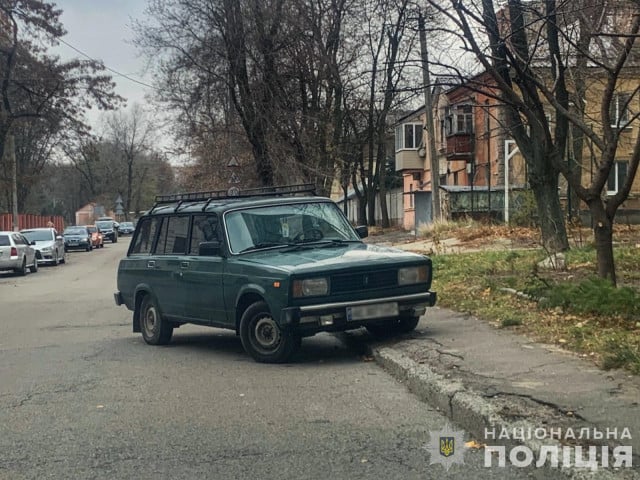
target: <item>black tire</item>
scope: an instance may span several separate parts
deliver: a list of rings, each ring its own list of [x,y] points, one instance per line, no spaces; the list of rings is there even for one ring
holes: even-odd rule
[[[86,251],[89,252],[92,250],[91,244],[90,246],[89,244],[86,248]]]
[[[155,301],[150,295],[146,295],[142,301],[139,314],[141,332],[144,340],[147,344],[154,345],[165,345],[169,343],[171,339],[173,331],[173,326],[167,321],[163,317]]]
[[[26,260],[27,259],[23,257],[23,260],[20,268],[14,269],[14,272],[18,275],[22,276],[26,275],[27,271]]]
[[[298,350],[302,339],[285,330],[282,330],[271,314],[267,304],[263,301],[253,303],[243,313],[240,323],[240,335],[242,344],[246,352],[250,354],[255,361],[263,363],[285,363]]]
[[[388,338],[395,335],[409,333],[415,329],[419,323],[420,317],[416,316],[408,316],[404,317],[400,317],[398,320],[382,323],[376,323],[365,326],[366,328],[373,336],[380,338]]]
[[[32,266],[30,267],[29,268],[31,273],[37,273],[38,269],[38,262],[37,258],[34,257],[34,262]]]

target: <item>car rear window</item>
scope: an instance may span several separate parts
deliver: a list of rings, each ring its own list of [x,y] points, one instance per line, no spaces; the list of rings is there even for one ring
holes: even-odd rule
[[[10,241],[8,236],[6,235],[0,235],[0,246],[10,246]]]

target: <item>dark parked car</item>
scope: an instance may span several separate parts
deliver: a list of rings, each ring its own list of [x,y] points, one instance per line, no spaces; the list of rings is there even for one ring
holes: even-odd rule
[[[115,222],[112,220],[96,220],[96,226],[100,231],[103,235],[103,238],[109,240],[113,243],[117,243],[118,239],[118,231]]]
[[[36,250],[22,234],[10,231],[0,231],[0,271],[12,270],[19,275],[25,275],[28,270],[33,273],[38,272],[38,260],[36,257]]]
[[[118,227],[118,233],[121,235],[127,235],[131,234],[135,231],[135,227],[133,223],[134,222],[121,222]]]
[[[66,228],[63,232],[65,251],[80,249],[87,251],[91,251],[93,248],[91,234],[86,226],[72,226]]]
[[[155,206],[139,220],[126,257],[119,264],[115,302],[133,311],[133,332],[141,332],[147,344],[168,344],[174,329],[187,322],[235,330],[247,352],[259,362],[284,362],[300,347],[301,338],[325,331],[333,332],[365,327],[377,336],[412,331],[427,307],[435,304],[436,294],[431,291],[432,265],[429,257],[396,249],[364,244],[361,239],[367,236],[367,227],[353,228],[338,206],[329,199],[311,195],[309,185],[247,190],[233,196],[220,192],[158,196]]]

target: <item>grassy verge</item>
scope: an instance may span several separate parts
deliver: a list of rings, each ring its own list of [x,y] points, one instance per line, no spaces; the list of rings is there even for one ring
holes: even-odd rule
[[[595,276],[595,251],[590,247],[576,248],[566,254],[567,271],[541,271],[536,264],[546,256],[542,250],[504,250],[431,256],[434,263],[434,287],[438,292],[438,302],[442,306],[471,313],[492,322],[499,328],[513,328],[539,341],[556,344],[592,359],[604,369],[623,368],[635,374],[640,374],[640,248],[634,245],[617,247],[616,252],[616,267],[621,287],[615,288]]]

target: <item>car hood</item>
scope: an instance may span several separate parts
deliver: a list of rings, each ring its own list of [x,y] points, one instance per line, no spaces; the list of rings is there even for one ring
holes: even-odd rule
[[[308,246],[300,249],[290,250],[286,248],[274,249],[246,254],[240,256],[241,261],[296,273],[308,273],[316,271],[328,272],[361,267],[374,268],[378,266],[387,268],[405,264],[414,264],[418,262],[424,262],[426,257],[418,254],[394,248],[360,243],[349,243],[344,245],[334,246],[321,245],[315,248]]]
[[[53,240],[44,240],[39,241],[35,241],[35,246],[39,248],[44,248],[53,247],[55,243]]]

